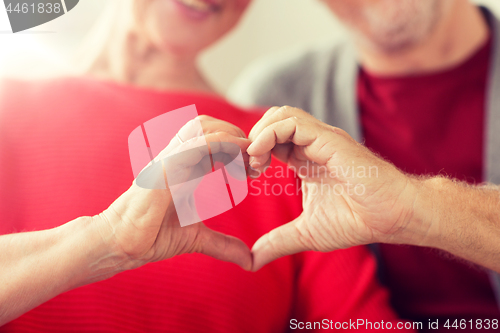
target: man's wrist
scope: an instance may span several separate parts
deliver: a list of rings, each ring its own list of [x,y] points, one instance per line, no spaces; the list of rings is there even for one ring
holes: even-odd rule
[[[443,177],[435,177],[417,181],[417,194],[410,223],[412,232],[421,237],[415,237],[416,242],[401,242],[407,244],[437,248],[499,272],[500,268],[497,259],[499,251],[498,240],[500,236],[498,217],[498,208],[500,204],[500,193],[498,187],[473,186]]]
[[[412,181],[416,189],[416,195],[414,204],[412,208],[410,224],[411,226],[410,230],[417,235],[411,245],[430,247],[446,250],[446,246],[443,243],[443,236],[447,232],[442,229],[447,227],[444,223],[442,213],[454,205],[447,204],[447,201],[453,201],[452,192],[453,180],[443,177],[438,176],[424,179],[413,179]]]
[[[437,219],[435,211],[438,203],[436,201],[438,196],[439,188],[443,188],[445,179],[440,177],[432,178],[420,178],[408,176],[408,184],[405,190],[406,199],[404,203],[406,206],[405,220],[402,226],[402,231],[394,239],[394,243],[420,246],[435,247],[439,242],[439,219]]]

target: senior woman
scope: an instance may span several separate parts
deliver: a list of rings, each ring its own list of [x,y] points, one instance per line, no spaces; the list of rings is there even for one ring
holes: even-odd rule
[[[252,258],[248,248],[263,234],[300,214],[300,198],[296,195],[266,196],[265,185],[285,186],[296,180],[291,176],[277,176],[252,184],[249,197],[234,209],[201,223],[181,228],[168,190],[149,190],[133,185],[127,143],[128,134],[149,119],[187,105],[196,104],[199,113],[209,115],[199,118],[208,142],[232,142],[245,151],[250,143],[238,126],[247,133],[258,119],[255,115],[238,109],[219,98],[195,66],[200,51],[216,41],[236,24],[250,0],[121,0],[108,36],[83,77],[36,82],[3,81],[0,88],[0,220],[0,316],[0,332],[133,331],[206,332],[284,332],[302,322],[329,320],[337,322],[360,318],[374,322],[396,320],[387,302],[387,293],[376,284],[374,260],[363,247],[325,254],[310,252],[282,258],[251,274]]]

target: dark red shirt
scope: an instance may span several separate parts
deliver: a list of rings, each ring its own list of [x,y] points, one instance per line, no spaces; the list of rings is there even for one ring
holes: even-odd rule
[[[388,305],[388,293],[377,284],[375,277],[376,266],[374,258],[362,247],[328,253],[307,252],[279,259],[255,273],[247,272],[233,264],[216,260],[200,254],[183,255],[119,274],[109,279],[73,290],[56,297],[0,328],[0,332],[59,332],[82,331],[113,332],[246,332],[271,333],[289,331],[291,318],[300,322],[330,320],[343,322],[360,318],[372,321],[395,320],[396,316]],[[157,116],[187,105],[195,104],[199,114],[205,114],[234,123],[248,132],[261,115],[243,111],[214,96],[196,94],[154,91],[83,79],[61,79],[53,81],[30,83],[11,81],[0,82],[0,234],[52,228],[79,217],[97,214],[104,210],[132,184],[133,177],[128,150],[128,136],[137,126]],[[283,172],[279,164],[274,164],[273,177],[263,177],[251,181],[247,198],[235,208],[204,222],[211,228],[240,238],[249,246],[268,231],[293,219],[301,213],[301,197],[294,187],[284,187],[296,181],[292,172]]]
[[[453,68],[436,73],[405,77],[379,77],[361,69],[358,84],[358,99],[365,142],[368,147],[393,163],[405,172],[417,175],[445,175],[472,183],[483,182],[483,162],[484,152],[486,93],[492,43],[491,39],[464,63]],[[437,250],[410,246],[381,245],[381,252],[384,277],[392,292],[392,302],[401,315],[411,318],[439,318],[446,319],[463,318],[467,319],[500,317],[488,276],[484,270]]]

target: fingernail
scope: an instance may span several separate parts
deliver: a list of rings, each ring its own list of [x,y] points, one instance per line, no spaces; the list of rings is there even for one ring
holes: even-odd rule
[[[247,154],[249,152],[254,144],[254,142],[252,142],[247,149]]]
[[[255,157],[250,157],[249,160],[249,164],[252,168],[256,169],[260,167],[261,163],[257,162]]]

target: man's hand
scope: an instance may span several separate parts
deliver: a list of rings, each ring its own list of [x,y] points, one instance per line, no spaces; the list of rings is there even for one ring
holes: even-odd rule
[[[131,188],[121,196],[103,213],[93,218],[100,227],[100,232],[106,243],[112,245],[114,252],[122,257],[124,269],[135,268],[146,263],[170,258],[179,254],[196,252],[205,254],[221,260],[235,263],[247,270],[251,269],[252,261],[250,251],[246,245],[239,239],[216,232],[208,228],[202,223],[198,223],[184,227],[180,226],[169,189],[145,189],[138,186],[134,183]],[[206,116],[198,117],[204,130],[206,142],[210,143],[211,154],[215,154],[225,146],[217,142],[227,142],[236,144],[245,152],[250,142],[239,128],[228,123]],[[159,156],[166,155],[165,152],[175,152],[183,145],[188,146],[199,138],[191,136],[186,126],[178,132],[183,142],[175,138],[171,142]],[[192,169],[187,163],[195,165],[210,156],[203,156],[196,154],[193,161],[181,161],[180,169],[175,178],[181,177]],[[171,170],[176,165],[169,165]]]
[[[404,174],[391,164],[379,158],[365,147],[354,140],[343,130],[324,124],[302,110],[289,107],[275,108],[269,110],[253,129],[249,137],[253,142],[247,151],[250,156],[250,166],[261,170],[270,163],[271,153],[297,171],[302,181],[303,201],[304,211],[297,219],[270,232],[259,239],[252,248],[254,259],[253,270],[258,270],[264,265],[280,257],[307,250],[328,251],[377,242],[421,244],[431,225],[420,225],[418,231],[409,229],[413,205],[416,199],[418,182]]]

